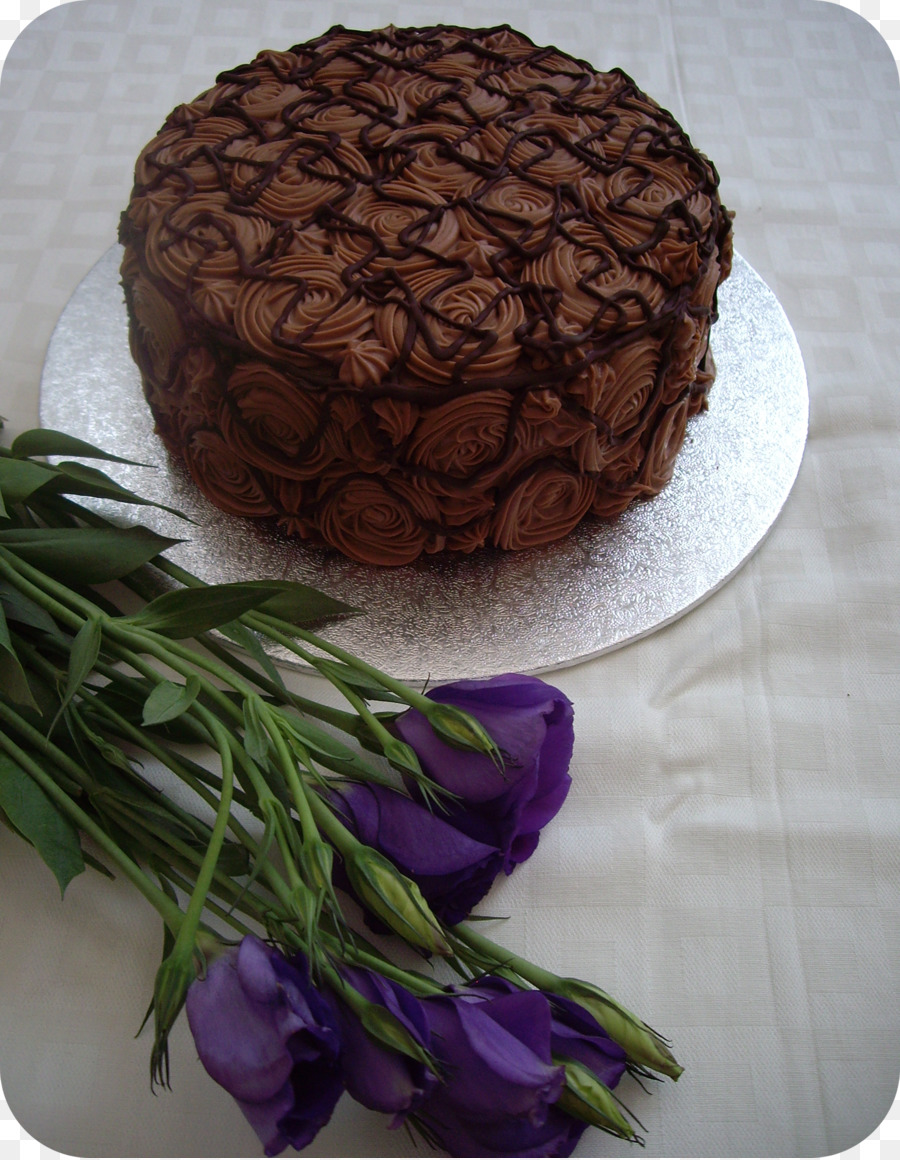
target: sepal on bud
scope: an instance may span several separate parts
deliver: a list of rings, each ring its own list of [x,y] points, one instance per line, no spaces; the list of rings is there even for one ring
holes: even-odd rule
[[[556,993],[577,1003],[589,1011],[610,1037],[626,1050],[629,1062],[677,1080],[684,1070],[675,1060],[663,1039],[646,1024],[599,988],[581,980],[568,978],[556,980],[552,988]]]
[[[184,1004],[189,988],[196,978],[198,973],[193,954],[187,956],[182,953],[174,952],[161,962],[156,974],[152,1004],[154,1017],[154,1041],[151,1053],[151,1089],[157,1084],[169,1089],[168,1036]]]
[[[369,1001],[356,990],[343,983],[340,992],[341,997],[353,1011],[358,1018],[367,1035],[390,1050],[406,1056],[428,1067],[434,1074],[438,1074],[438,1066],[434,1058],[410,1033],[398,1018],[383,1005]]]
[[[330,896],[332,889],[333,849],[320,839],[306,838],[303,842],[299,856],[299,862],[304,881],[309,888],[318,895],[322,893]]]
[[[473,715],[451,704],[433,701],[422,707],[421,711],[426,716],[433,731],[440,739],[454,748],[483,754],[489,757],[499,770],[503,770],[504,762],[500,750],[486,729]]]
[[[562,1111],[593,1126],[635,1143],[643,1143],[632,1126],[619,1110],[618,1102],[610,1090],[585,1066],[573,1060],[554,1060],[564,1065],[566,1083],[557,1104]]]
[[[416,884],[404,875],[385,857],[370,847],[355,845],[344,851],[345,869],[352,888],[361,903],[392,930],[410,943],[431,953],[447,956],[452,953],[439,924]]]

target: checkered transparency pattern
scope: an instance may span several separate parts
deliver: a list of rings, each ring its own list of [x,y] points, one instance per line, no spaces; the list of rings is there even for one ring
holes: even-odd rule
[[[0,1085],[0,1160],[57,1160],[63,1155],[46,1147],[21,1128],[5,1099]],[[840,1155],[842,1160],[900,1160],[900,1097],[893,1104],[881,1125],[866,1139]],[[29,23],[62,4],[73,0],[0,0],[0,68],[16,38]],[[822,0],[822,2],[837,2],[864,18],[878,31],[888,44],[895,59],[900,63],[900,0]],[[458,19],[475,23],[485,15],[480,6],[468,3],[453,6]],[[491,14],[515,24],[514,5],[501,2],[491,6]],[[440,19],[437,5],[426,2],[421,22],[431,19]],[[834,964],[834,970],[840,971],[840,962]],[[827,986],[827,980],[818,980],[822,986]]]

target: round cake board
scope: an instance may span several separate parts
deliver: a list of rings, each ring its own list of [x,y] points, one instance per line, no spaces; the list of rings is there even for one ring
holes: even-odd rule
[[[488,548],[469,555],[433,555],[399,568],[370,567],[216,510],[157,439],[128,343],[126,310],[118,272],[122,249],[114,245],[87,274],[66,305],[50,340],[41,383],[40,422],[147,466],[102,465],[122,486],[186,514],[194,525],[160,509],[89,501],[112,520],[139,522],[166,536],[185,540],[166,554],[208,583],[270,578],[298,580],[365,610],[366,614],[327,628],[328,638],[406,682],[443,681],[512,672],[540,673],[562,668],[636,641],[687,613],[728,581],[756,550],[778,517],[797,476],[808,432],[808,391],[804,364],[793,330],[774,293],[746,261],[736,254],[731,276],[719,289],[719,318],[710,340],[717,369],[707,411],[692,418],[671,482],[658,497],[630,508],[615,521],[586,520],[566,539],[542,548],[513,553]],[[272,646],[274,660],[295,664],[292,654]]]

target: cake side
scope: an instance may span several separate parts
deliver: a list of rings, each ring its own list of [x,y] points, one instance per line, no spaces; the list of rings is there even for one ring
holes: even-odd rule
[[[718,175],[674,120],[619,70],[603,74],[553,48],[539,48],[506,26],[480,30],[440,27],[357,32],[337,26],[318,39],[222,73],[209,91],[173,111],[137,160],[133,194],[119,226],[131,343],[159,434],[211,501],[232,514],[275,520],[290,533],[324,542],[365,563],[405,564],[424,552],[471,551],[487,544],[513,550],[553,542],[590,514],[611,517],[668,483],[689,417],[702,408],[714,374],[708,343],[719,285],[730,269],[731,225],[718,196]]]

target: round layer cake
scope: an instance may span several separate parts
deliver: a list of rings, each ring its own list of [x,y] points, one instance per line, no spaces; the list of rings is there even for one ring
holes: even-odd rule
[[[428,552],[535,548],[567,535],[584,517],[614,517],[634,501],[654,496],[667,484],[690,417],[703,407],[715,373],[707,346],[718,286],[730,270],[732,221],[719,200],[717,172],[674,120],[618,69],[604,74],[554,48],[540,48],[507,26],[479,30],[439,26],[362,32],[339,27],[287,51],[263,51],[250,63],[221,74],[211,89],[173,111],[137,160],[133,195],[121,221],[122,267],[132,346],[159,435],[209,499],[227,513],[265,520],[368,564],[403,565]]]

